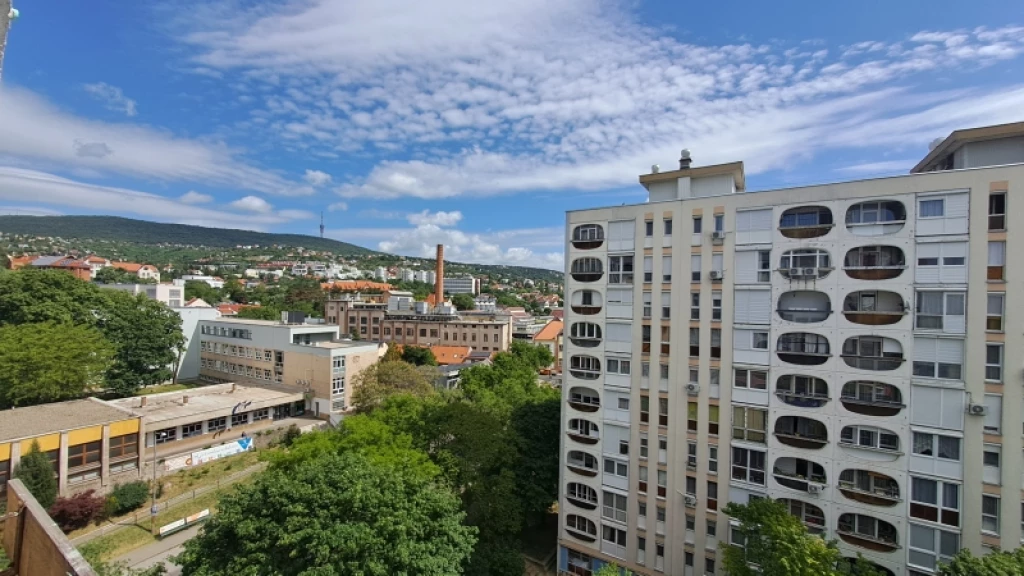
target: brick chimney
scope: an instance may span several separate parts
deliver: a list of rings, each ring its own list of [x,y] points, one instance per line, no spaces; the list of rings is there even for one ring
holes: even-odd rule
[[[444,300],[444,282],[443,278],[444,270],[444,248],[442,243],[437,245],[436,264],[435,305],[439,310]]]

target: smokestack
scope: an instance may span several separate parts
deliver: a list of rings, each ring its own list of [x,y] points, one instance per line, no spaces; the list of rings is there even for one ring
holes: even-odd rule
[[[443,279],[444,269],[444,249],[443,244],[437,244],[436,264],[436,268],[435,272],[436,276],[435,291],[435,306],[440,308],[444,300],[444,283]]]

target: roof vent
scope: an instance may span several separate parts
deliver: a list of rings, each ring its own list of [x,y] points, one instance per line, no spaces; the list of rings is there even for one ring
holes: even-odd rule
[[[944,138],[940,137],[932,140],[929,144],[929,151],[933,150],[941,144],[944,140]]]
[[[691,164],[691,157],[689,149],[683,149],[680,154],[680,158],[679,163],[681,170],[689,169]]]
[[[658,174],[660,171],[660,166],[657,164],[653,164],[651,167],[651,173],[654,174]]]

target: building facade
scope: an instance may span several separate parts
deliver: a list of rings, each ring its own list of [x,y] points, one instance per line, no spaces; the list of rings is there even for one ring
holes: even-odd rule
[[[457,294],[462,293],[475,295],[480,293],[480,279],[472,277],[444,277],[444,291],[449,294]]]
[[[721,512],[726,503],[765,497],[782,500],[812,531],[838,540],[844,557],[861,555],[890,574],[924,576],[961,549],[1016,548],[1022,540],[1022,400],[1022,372],[1006,355],[1024,346],[1024,316],[1010,287],[1024,279],[1024,271],[1007,264],[1007,246],[1024,246],[1024,227],[1011,225],[1024,203],[1009,198],[1024,184],[1024,164],[916,173],[904,176],[745,194],[742,163],[691,168],[686,157],[680,170],[640,177],[650,194],[649,203],[568,212],[566,231],[566,335],[559,541],[561,574],[585,574],[610,561],[641,574],[722,575],[718,543],[730,541],[730,519]]]

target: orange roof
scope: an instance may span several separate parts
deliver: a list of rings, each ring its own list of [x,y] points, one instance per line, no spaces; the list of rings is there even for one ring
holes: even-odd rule
[[[260,306],[253,305],[229,303],[223,303],[216,306],[217,310],[223,315],[237,315],[241,309],[248,308],[258,307]]]
[[[85,262],[90,263],[104,263],[108,261],[106,259],[96,255],[92,255],[84,259]]]
[[[467,361],[470,353],[472,352],[472,348],[468,346],[431,346],[430,349],[434,355],[439,365],[461,364]]]
[[[132,262],[112,262],[110,266],[129,272],[136,273],[146,265]]]
[[[563,321],[559,320],[552,320],[547,324],[534,336],[534,341],[551,341],[556,340],[559,334],[562,333],[564,325]]]
[[[321,284],[322,289],[346,292],[351,291],[374,290],[391,290],[394,288],[389,284],[363,280],[349,280],[343,281],[326,282]]]
[[[21,257],[13,257],[9,258],[9,268],[12,270],[17,270],[26,266],[35,260],[38,256],[23,256]]]

